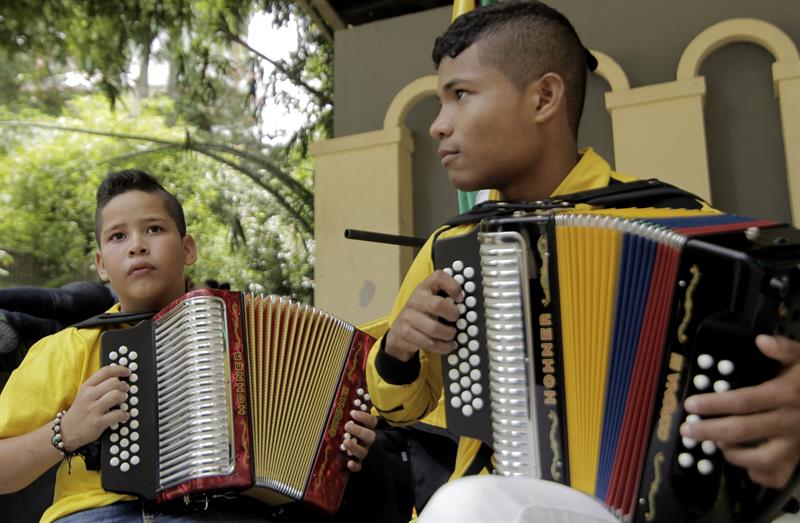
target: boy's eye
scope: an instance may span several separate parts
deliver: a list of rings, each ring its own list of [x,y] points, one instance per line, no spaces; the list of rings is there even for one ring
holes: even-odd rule
[[[454,92],[455,97],[459,100],[462,99],[465,94],[467,94],[465,90],[461,89],[455,89]]]
[[[109,236],[109,240],[112,241],[116,241],[124,239],[124,234],[121,232],[114,232]]]
[[[153,224],[147,227],[147,232],[160,232],[164,230],[162,226]]]

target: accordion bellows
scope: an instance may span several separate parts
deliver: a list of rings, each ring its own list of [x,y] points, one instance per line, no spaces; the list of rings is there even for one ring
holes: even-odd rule
[[[695,442],[679,437],[678,428],[685,418],[681,403],[690,394],[752,385],[774,377],[778,367],[759,352],[752,340],[760,331],[800,335],[797,309],[800,293],[800,234],[795,229],[772,222],[706,211],[662,209],[612,209],[597,211],[557,210],[511,213],[486,219],[472,233],[439,239],[434,245],[434,264],[464,281],[465,305],[457,333],[458,348],[442,360],[448,429],[480,440],[494,448],[497,472],[506,475],[525,475],[563,482],[598,498],[621,517],[641,521],[717,520],[748,521],[767,518],[787,492],[769,495],[748,480],[745,472],[727,464],[712,442]]]
[[[131,412],[131,420],[106,432],[102,438],[102,486],[107,490],[132,493],[162,502],[197,493],[241,491],[273,504],[300,499],[332,512],[338,508],[347,480],[346,455],[339,448],[346,435],[344,428],[353,408],[367,409],[369,397],[365,390],[364,361],[373,339],[348,324],[324,312],[286,298],[203,289],[185,294],[158,314],[133,328],[105,332],[101,340],[102,362],[132,366],[131,393],[123,407]]]

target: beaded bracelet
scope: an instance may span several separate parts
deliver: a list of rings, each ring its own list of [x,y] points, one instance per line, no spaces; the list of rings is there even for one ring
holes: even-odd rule
[[[52,445],[62,454],[62,459],[67,461],[69,470],[71,474],[71,458],[78,453],[74,451],[70,452],[66,451],[62,437],[61,430],[61,422],[66,410],[62,410],[56,414],[56,417],[52,429],[53,435],[51,439]]]

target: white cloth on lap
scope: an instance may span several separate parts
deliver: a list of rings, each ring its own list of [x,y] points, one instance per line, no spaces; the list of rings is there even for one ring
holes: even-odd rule
[[[435,493],[418,518],[419,523],[469,522],[474,523],[504,522],[557,523],[619,523],[618,519],[612,514],[596,499],[570,487],[549,481],[529,478],[484,475],[461,478],[446,484]]]

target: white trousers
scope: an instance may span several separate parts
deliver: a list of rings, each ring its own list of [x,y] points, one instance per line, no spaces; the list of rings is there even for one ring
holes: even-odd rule
[[[475,523],[504,522],[557,523],[620,523],[598,500],[579,491],[558,483],[537,479],[483,475],[462,478],[446,484],[434,494],[418,518],[418,523],[469,522]]]

